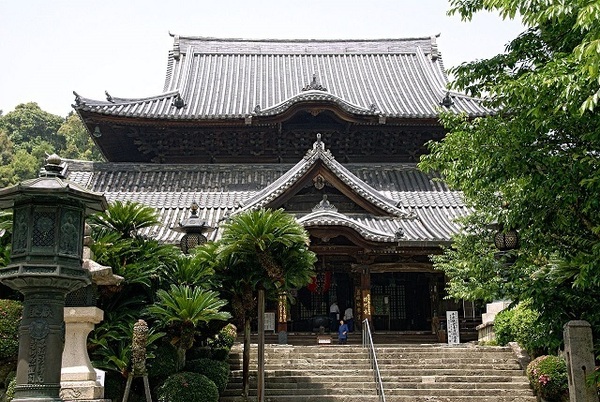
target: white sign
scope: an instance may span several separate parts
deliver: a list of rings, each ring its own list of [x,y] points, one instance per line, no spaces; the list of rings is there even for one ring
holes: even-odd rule
[[[275,333],[275,313],[273,312],[265,312],[264,315],[264,330],[267,331],[274,331]]]
[[[458,317],[458,311],[447,311],[446,313],[448,344],[459,344],[460,342],[459,322]]]

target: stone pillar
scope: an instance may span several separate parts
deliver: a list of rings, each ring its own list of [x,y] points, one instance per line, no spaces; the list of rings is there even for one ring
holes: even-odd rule
[[[96,373],[90,361],[87,351],[87,336],[94,329],[94,325],[102,321],[103,317],[103,311],[96,307],[65,307],[64,312],[64,318],[66,325],[65,349],[62,356],[61,383],[60,397],[65,401],[86,400],[96,400],[104,398],[104,387],[96,382]]]
[[[587,321],[579,320],[570,321],[565,325],[563,330],[568,372],[570,402],[598,402],[597,390],[595,386],[588,386],[586,383],[586,377],[593,373],[595,366],[593,347],[591,326]]]
[[[53,401],[59,401],[60,377],[60,364],[64,341],[63,311],[65,292],[60,290],[52,292],[48,289],[42,291],[32,291],[25,294],[25,299],[23,315],[19,329],[19,347],[18,358],[19,362],[16,376],[17,384],[14,402],[37,400],[46,402]]]

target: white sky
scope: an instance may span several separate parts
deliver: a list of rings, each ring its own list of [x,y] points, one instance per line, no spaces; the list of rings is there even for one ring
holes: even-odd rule
[[[99,0],[95,1],[71,0],[0,0],[0,108],[5,114],[21,103],[36,101],[43,110],[63,116],[68,114],[74,99],[73,90],[85,97],[104,100],[104,90],[117,97],[143,97],[162,93],[168,53],[174,43],[168,31],[179,35],[229,38],[286,39],[374,39],[430,36],[440,33],[438,44],[446,68],[465,62],[492,56],[503,51],[506,44],[524,29],[518,22],[501,20],[496,14],[478,14],[472,22],[462,22],[459,17],[446,15],[449,5],[447,0],[211,0]]]

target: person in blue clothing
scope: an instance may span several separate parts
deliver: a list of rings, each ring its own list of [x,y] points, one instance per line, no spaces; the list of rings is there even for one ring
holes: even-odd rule
[[[348,335],[348,328],[347,324],[345,324],[343,320],[340,320],[340,325],[338,330],[338,334],[339,344],[346,344]]]

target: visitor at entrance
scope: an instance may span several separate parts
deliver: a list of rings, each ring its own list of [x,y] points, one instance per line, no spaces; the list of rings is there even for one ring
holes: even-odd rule
[[[344,320],[340,320],[339,323],[340,325],[338,330],[338,334],[339,344],[346,344],[348,335],[348,328],[347,324],[344,323]]]
[[[354,330],[353,310],[349,305],[345,310],[343,319],[346,323],[348,327],[349,332],[353,332]]]
[[[339,325],[337,323],[340,318],[340,310],[337,304],[338,303],[334,301],[331,305],[329,314],[330,318],[330,331],[334,332],[338,329],[337,325]]]

